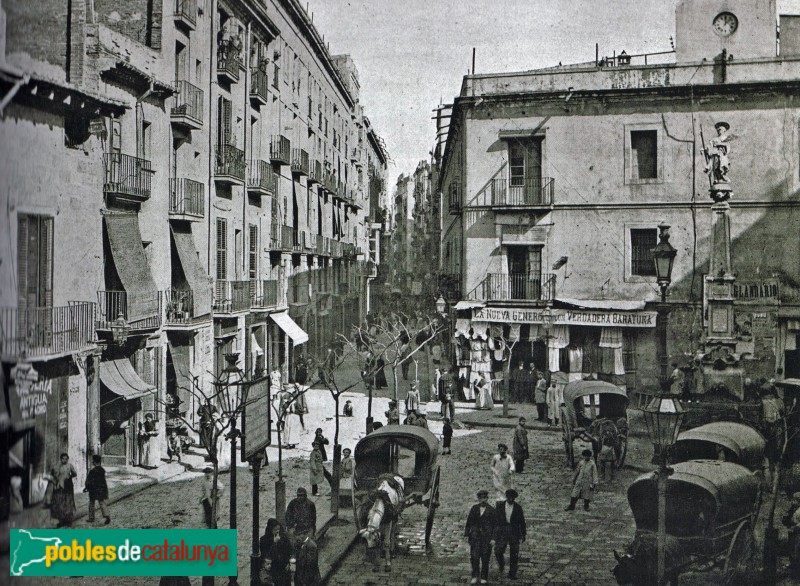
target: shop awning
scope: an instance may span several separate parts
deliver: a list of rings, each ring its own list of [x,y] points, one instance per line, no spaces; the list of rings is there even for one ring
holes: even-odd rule
[[[309,338],[307,333],[285,312],[276,313],[270,314],[271,319],[286,333],[293,342],[293,346],[297,346],[308,341]]]
[[[580,308],[589,309],[603,309],[619,311],[639,311],[645,308],[645,301],[635,300],[594,299],[580,299],[557,297],[555,301]]]
[[[159,309],[157,288],[153,279],[145,254],[140,231],[137,213],[115,213],[105,213],[104,218],[115,268],[127,295],[127,321],[133,322],[158,315]]]
[[[129,360],[125,358],[111,360],[100,363],[100,380],[109,390],[126,400],[135,399],[156,391],[155,387],[143,381],[134,370],[133,366]]]
[[[485,302],[477,301],[469,301],[461,300],[463,301],[458,301],[454,307],[455,310],[465,310],[485,307]]]
[[[196,317],[209,314],[211,310],[212,300],[210,280],[198,257],[197,251],[190,228],[181,229],[171,225],[171,231],[185,277],[192,291],[193,300],[192,315]]]

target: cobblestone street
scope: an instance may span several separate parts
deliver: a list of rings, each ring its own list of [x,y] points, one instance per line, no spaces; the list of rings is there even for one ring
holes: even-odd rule
[[[524,474],[513,476],[513,484],[520,494],[519,501],[525,512],[528,525],[528,540],[521,546],[519,575],[514,581],[499,576],[493,560],[489,582],[497,584],[616,584],[610,572],[614,565],[613,549],[622,550],[633,537],[633,523],[625,495],[625,489],[638,473],[630,470],[620,472],[612,483],[601,483],[590,511],[563,512],[569,500],[571,474],[565,463],[561,434],[531,431],[531,456]],[[431,584],[443,585],[468,583],[470,575],[469,546],[463,535],[466,516],[479,488],[487,488],[493,496],[489,463],[498,442],[510,443],[512,431],[506,428],[472,432],[454,439],[453,456],[442,456],[441,505],[437,511],[432,534],[432,553],[424,553],[424,507],[410,507],[404,514],[400,540],[410,547],[394,560],[391,574],[374,573],[361,545],[356,545],[329,583],[342,586],[352,584]]]

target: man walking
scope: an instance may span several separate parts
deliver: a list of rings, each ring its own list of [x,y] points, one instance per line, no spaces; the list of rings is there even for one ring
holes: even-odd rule
[[[488,569],[492,547],[495,543],[494,538],[497,523],[496,512],[488,503],[488,490],[479,490],[477,494],[478,504],[473,505],[468,515],[465,528],[465,536],[468,540],[470,545],[470,558],[472,569],[472,574],[471,584],[488,584]]]
[[[520,543],[526,540],[526,523],[522,507],[514,501],[518,496],[517,490],[509,489],[506,493],[506,500],[496,502],[497,524],[495,539],[495,556],[500,573],[504,573],[504,556],[507,545],[510,553],[508,578],[512,579],[516,578],[518,567]]]
[[[534,363],[529,363],[529,370],[525,372],[525,376],[523,386],[523,394],[519,401],[528,403],[533,401],[535,388],[538,381],[537,372]]]
[[[299,552],[300,547],[307,537],[315,540],[317,519],[315,504],[308,499],[307,494],[307,490],[302,487],[298,487],[296,494],[296,498],[289,502],[286,510],[285,521],[289,534],[290,540],[295,550],[295,558]]]
[[[520,402],[524,396],[525,390],[526,371],[524,369],[524,363],[520,361],[517,369],[512,371],[510,375],[509,400],[511,402]]]
[[[537,421],[546,421],[546,401],[547,383],[546,378],[542,372],[537,373],[538,378],[535,389],[535,397],[534,395],[537,411]]]
[[[529,453],[527,431],[525,428],[526,421],[526,417],[520,417],[517,425],[515,429],[512,445],[513,450],[514,466],[517,473],[523,474],[525,460],[529,459]]]

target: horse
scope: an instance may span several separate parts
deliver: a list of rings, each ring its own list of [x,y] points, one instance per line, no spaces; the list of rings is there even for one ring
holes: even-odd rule
[[[385,560],[385,571],[391,571],[391,557],[394,535],[394,525],[404,506],[406,498],[404,492],[404,482],[401,477],[390,474],[384,474],[379,477],[379,487],[369,496],[373,502],[366,516],[366,527],[359,531],[359,535],[363,538],[368,552],[375,552],[377,548],[382,552]],[[373,561],[376,572],[378,563],[376,557]]]
[[[611,571],[619,585],[633,584],[635,586],[648,586],[656,582],[657,552],[656,538],[654,534],[638,534],[622,556],[614,549],[614,556],[618,565]],[[665,545],[665,583],[677,586],[679,575],[690,559],[680,541],[675,536],[667,535]]]

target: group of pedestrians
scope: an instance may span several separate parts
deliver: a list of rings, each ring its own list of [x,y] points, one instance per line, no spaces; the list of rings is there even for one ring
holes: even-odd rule
[[[560,420],[560,408],[563,402],[563,388],[550,378],[548,383],[548,375],[544,372],[536,369],[534,363],[530,363],[527,371],[524,367],[524,363],[520,361],[515,369],[511,371],[509,385],[509,401],[519,403],[532,403],[536,406],[537,420],[552,425],[558,425]]]

